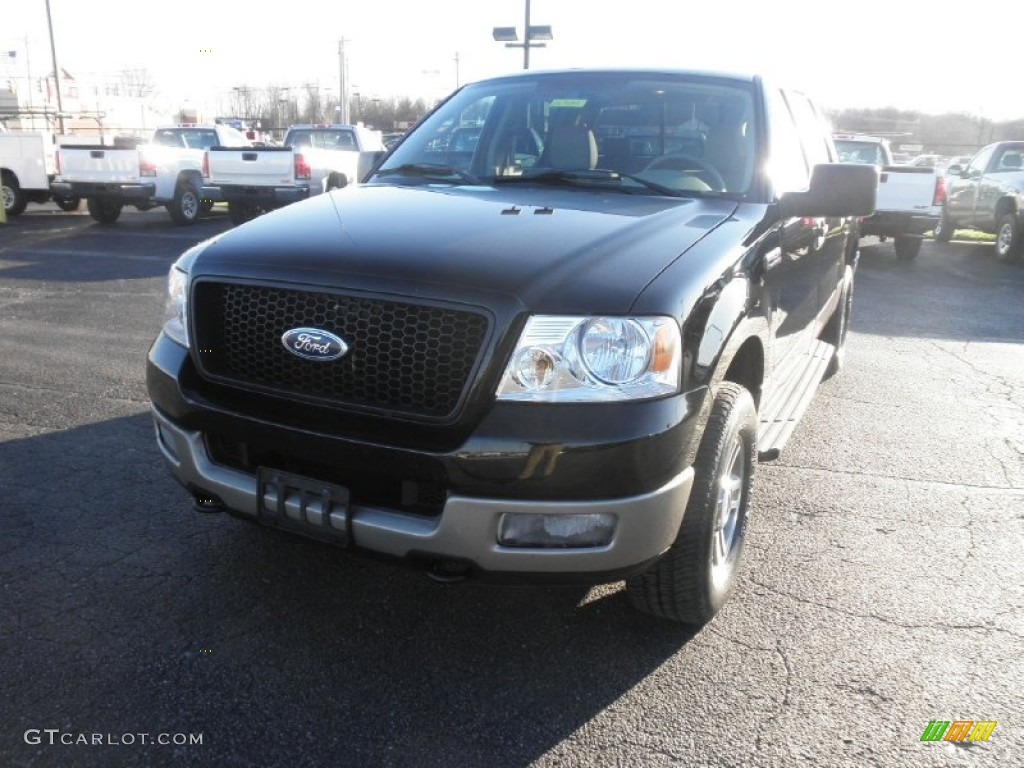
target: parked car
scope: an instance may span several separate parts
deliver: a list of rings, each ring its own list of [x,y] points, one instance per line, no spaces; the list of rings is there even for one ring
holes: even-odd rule
[[[823,379],[842,367],[857,262],[852,221],[875,210],[876,167],[840,164],[821,112],[805,95],[752,78],[689,71],[573,71],[521,73],[464,86],[427,116],[362,184],[286,206],[189,249],[170,269],[166,321],[148,355],[147,380],[159,447],[171,472],[203,511],[220,511],[341,546],[408,559],[446,582],[472,576],[505,580],[599,583],[624,579],[633,605],[659,617],[700,625],[718,612],[736,582],[747,532],[754,467],[782,451]],[[700,148],[655,155],[635,171],[629,134],[700,136]],[[437,138],[472,119],[482,124],[472,151],[451,150]],[[543,154],[523,165],[517,137],[537,133]]]
[[[938,169],[927,165],[896,165],[892,157],[888,141],[882,138],[863,135],[836,135],[835,141],[840,160],[848,163],[876,165],[880,172],[876,211],[860,223],[860,236],[893,237],[896,257],[901,260],[913,260],[920,252],[924,234],[932,231],[938,222],[946,192],[945,176]]]
[[[245,148],[215,147],[209,151],[204,165],[207,183],[220,191],[220,197],[228,203],[230,217],[235,224],[241,224],[261,214],[316,195],[357,183],[384,151],[381,133],[358,125],[307,125],[292,125],[286,133],[282,147]]]
[[[995,254],[1000,261],[1017,261],[1024,251],[1024,141],[1008,141],[990,144],[978,152],[965,167],[955,164],[948,169],[950,180],[949,193],[934,235],[940,242],[948,242],[956,229],[973,229],[996,235]]]
[[[77,211],[81,199],[71,196],[56,196],[51,194],[50,184],[56,173],[56,143],[52,134],[45,131],[33,131],[11,132],[4,130],[0,135],[0,198],[6,215],[10,217],[20,215],[30,203],[46,203],[52,199],[63,211]]]

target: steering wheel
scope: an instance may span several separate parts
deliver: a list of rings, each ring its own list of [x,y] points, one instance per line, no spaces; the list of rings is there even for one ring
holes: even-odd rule
[[[714,190],[725,191],[727,185],[717,169],[705,161],[685,154],[670,154],[658,157],[646,166],[644,170],[655,170],[660,169],[681,171],[695,175],[704,175],[705,179]],[[696,170],[696,174],[692,173]]]

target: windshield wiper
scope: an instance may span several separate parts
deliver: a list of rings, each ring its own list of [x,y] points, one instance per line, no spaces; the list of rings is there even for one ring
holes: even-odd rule
[[[420,178],[446,180],[455,179],[468,184],[480,185],[481,181],[470,173],[454,167],[440,164],[422,163],[409,163],[393,167],[380,169],[373,176],[380,177],[391,175],[397,175]]]
[[[674,189],[633,175],[623,174],[617,171],[605,169],[577,169],[575,170],[550,170],[534,173],[527,173],[517,176],[499,176],[494,179],[495,185],[517,183],[565,184],[586,186],[597,183],[631,181],[649,190],[668,196],[679,197],[702,196],[703,192]],[[628,188],[617,187],[628,192]]]

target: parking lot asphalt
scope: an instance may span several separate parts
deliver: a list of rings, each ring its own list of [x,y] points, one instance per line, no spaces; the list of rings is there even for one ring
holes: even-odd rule
[[[87,216],[34,205],[0,231],[0,766],[868,766],[1020,766],[1024,745],[1024,265],[1000,265],[984,243],[926,244],[915,263],[898,263],[888,242],[863,248],[846,367],[823,387],[780,460],[758,467],[746,564],[736,594],[720,615],[698,633],[631,612],[619,584],[589,589],[440,585],[398,564],[367,559],[221,516],[198,514],[164,469],[155,445],[143,377],[146,350],[160,327],[166,269],[185,247],[230,227],[222,211],[192,227],[174,228],[163,211],[125,212],[116,226],[100,227]],[[931,720],[997,721],[987,742],[927,743],[919,739]]]

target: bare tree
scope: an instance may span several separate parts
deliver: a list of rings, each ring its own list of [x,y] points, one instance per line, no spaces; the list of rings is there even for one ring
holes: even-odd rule
[[[150,72],[147,68],[126,68],[121,70],[118,84],[121,95],[131,97],[145,98],[151,96],[157,91]]]

